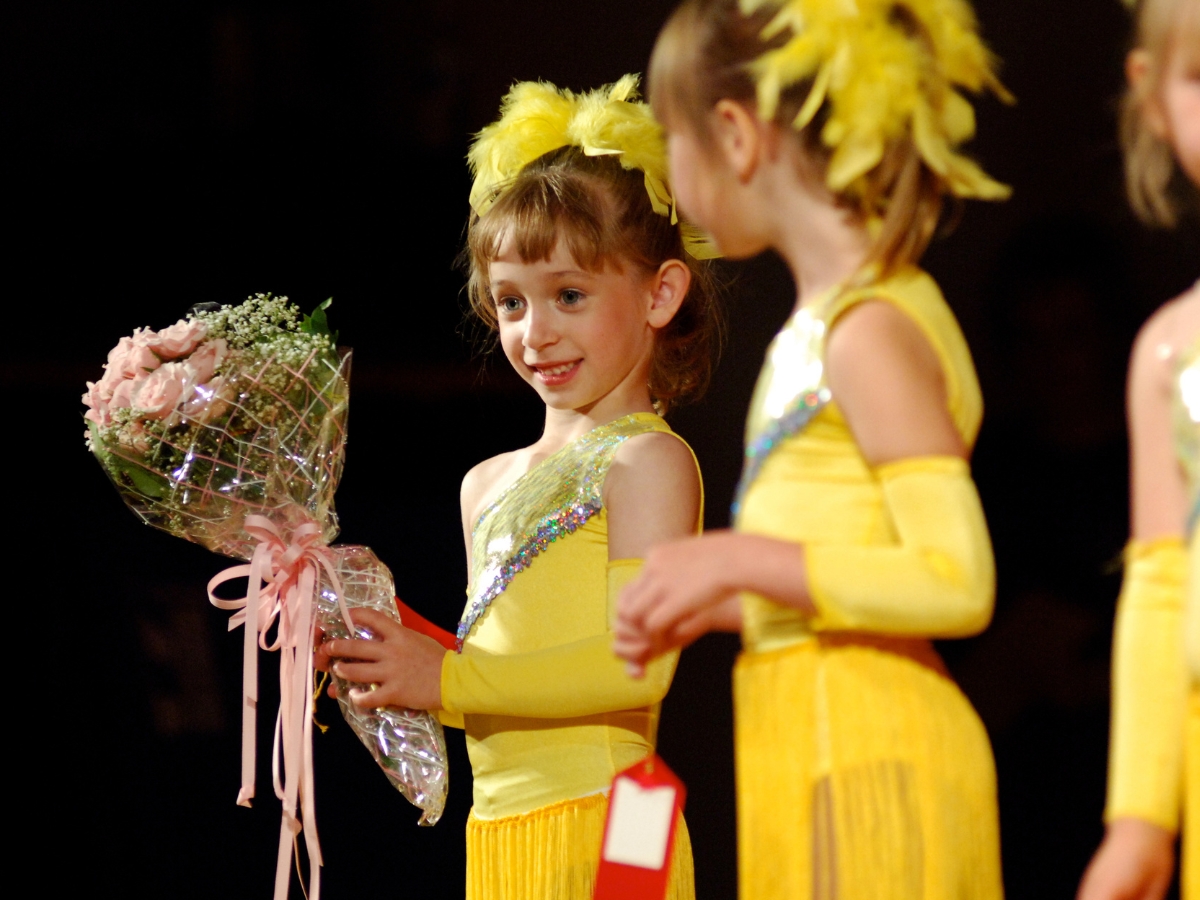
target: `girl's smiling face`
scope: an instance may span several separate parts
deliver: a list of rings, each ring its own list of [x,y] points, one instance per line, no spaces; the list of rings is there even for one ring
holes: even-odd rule
[[[495,304],[501,345],[508,360],[521,377],[534,388],[549,408],[597,415],[596,406],[612,407],[617,413],[649,408],[648,378],[654,347],[655,329],[661,316],[656,301],[656,283],[662,280],[662,272],[646,274],[628,263],[622,272],[609,263],[599,271],[588,271],[578,264],[561,239],[546,259],[524,262],[517,253],[511,239],[505,238],[489,268],[490,291]]]

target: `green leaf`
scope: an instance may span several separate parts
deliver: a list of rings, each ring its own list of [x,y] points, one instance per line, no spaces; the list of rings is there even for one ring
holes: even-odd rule
[[[142,495],[153,499],[161,499],[167,492],[167,485],[165,479],[135,463],[124,459],[115,454],[109,454],[109,462],[115,470],[126,477],[133,488]]]
[[[329,327],[326,311],[332,303],[332,296],[316,307],[310,315],[303,316],[301,324],[301,331],[308,334],[329,336],[332,344],[336,346],[339,332],[332,332]]]

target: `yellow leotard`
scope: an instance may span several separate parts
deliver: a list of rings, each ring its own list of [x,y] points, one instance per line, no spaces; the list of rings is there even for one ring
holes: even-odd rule
[[[615,774],[653,753],[661,701],[670,684],[678,654],[656,660],[643,680],[631,679],[612,651],[610,629],[620,588],[639,571],[641,560],[608,560],[607,517],[600,498],[604,478],[619,446],[630,437],[651,432],[672,433],[660,417],[637,413],[600,426],[537,465],[503,493],[480,517],[472,533],[472,570],[466,610],[459,631],[462,652],[446,654],[442,671],[443,723],[465,728],[474,779],[474,806],[468,825],[467,898],[475,900],[586,900],[592,896],[607,806],[607,791]],[[681,818],[677,830],[668,896],[674,900],[691,900],[694,894],[690,841]]]
[[[1187,821],[1184,833],[1182,882],[1185,900],[1200,900],[1200,538],[1197,520],[1200,516],[1200,337],[1196,337],[1181,357],[1173,397],[1177,452],[1186,473],[1190,490],[1191,504],[1187,526],[1188,544],[1188,576],[1184,626],[1184,644],[1190,679],[1185,727],[1185,814]]]
[[[879,300],[892,304],[920,327],[941,360],[951,415],[968,447],[974,442],[982,414],[981,397],[967,346],[936,285],[924,272],[911,267],[867,288],[836,291],[797,312],[772,344],[748,417],[746,470],[735,508],[737,530],[796,541],[804,546],[816,615],[813,619],[758,596],[743,596],[744,650],[735,670],[740,900],[811,897],[823,900],[990,900],[1002,896],[994,768],[988,739],[974,711],[947,674],[927,638],[973,633],[985,626],[991,612],[994,576],[986,524],[965,462],[948,456],[910,459],[873,469],[864,460],[825,380],[824,339],[840,315],[860,301]]]
[[[1200,803],[1200,580],[1197,576],[1196,500],[1200,497],[1200,337],[1178,355],[1171,400],[1176,451],[1192,497],[1192,513],[1185,528],[1188,537],[1166,536],[1150,541],[1132,541],[1126,552],[1126,566],[1115,626],[1113,656],[1113,706],[1105,819],[1136,817],[1173,831],[1178,830],[1183,806],[1182,888],[1185,900],[1200,900]]]

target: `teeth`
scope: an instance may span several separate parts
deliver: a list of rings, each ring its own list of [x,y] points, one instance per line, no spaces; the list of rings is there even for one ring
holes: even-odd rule
[[[555,375],[564,374],[574,368],[575,362],[551,368],[543,368],[539,367],[539,371],[544,375]]]

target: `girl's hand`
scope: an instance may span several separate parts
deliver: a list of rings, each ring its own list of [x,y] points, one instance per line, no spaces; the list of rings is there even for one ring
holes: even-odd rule
[[[1174,867],[1174,835],[1161,827],[1140,819],[1130,817],[1116,819],[1109,824],[1103,841],[1086,870],[1077,894],[1077,900],[1161,900],[1167,891]]]
[[[639,675],[643,666],[652,659],[672,649],[686,646],[710,630],[737,630],[741,623],[736,583],[729,580],[735,571],[736,551],[739,536],[730,532],[714,532],[706,535],[657,545],[647,554],[641,574],[623,590],[618,602],[614,649],[617,655],[629,661],[631,674]]]
[[[433,639],[410,630],[378,611],[367,609],[355,609],[352,614],[356,624],[370,629],[376,636],[373,640],[331,640],[323,643],[318,653],[335,659],[330,670],[342,679],[375,686],[367,690],[356,689],[350,692],[350,699],[356,706],[366,709],[389,706],[428,710],[441,709],[441,668],[446,649]]]
[[[325,633],[318,625],[314,630],[313,663],[315,671],[329,672],[333,660],[328,650],[325,640]],[[331,692],[330,696],[334,696]]]

